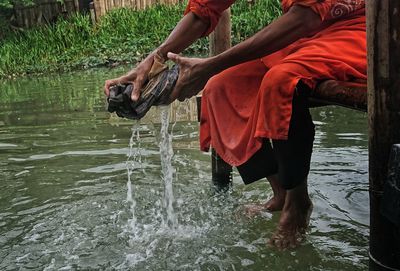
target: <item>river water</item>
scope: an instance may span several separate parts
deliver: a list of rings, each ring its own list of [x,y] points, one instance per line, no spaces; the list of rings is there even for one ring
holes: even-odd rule
[[[124,67],[111,70],[102,69],[0,82],[0,270],[274,270],[366,270],[368,266],[369,201],[368,196],[367,147],[367,119],[365,114],[335,107],[316,108],[312,112],[316,126],[316,139],[309,182],[311,195],[314,205],[310,230],[304,244],[299,249],[280,252],[265,245],[278,223],[279,213],[271,214],[267,213],[253,219],[246,218],[240,211],[244,204],[265,201],[272,191],[265,180],[245,187],[235,171],[233,190],[223,195],[212,194],[210,154],[198,151],[198,123],[193,120],[193,103],[184,103],[172,110],[172,116],[179,115],[175,124],[169,126],[173,149],[171,184],[165,185],[163,178],[159,144],[162,140],[159,110],[153,110],[138,126],[140,142],[134,137],[130,145],[133,122],[120,119],[106,112],[102,88],[104,80],[122,72]],[[174,198],[171,205],[164,198],[167,187]],[[130,177],[131,191],[127,191],[127,166],[131,172]]]

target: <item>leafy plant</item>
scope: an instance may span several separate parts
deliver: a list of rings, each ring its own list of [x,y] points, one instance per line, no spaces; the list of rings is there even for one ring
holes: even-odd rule
[[[27,6],[35,4],[35,0],[0,0],[0,8],[4,8],[9,9],[13,8],[16,5]],[[63,0],[58,0],[56,1],[62,3],[65,1]]]
[[[6,8],[10,9],[15,5],[19,4],[20,5],[32,5],[34,3],[33,0],[0,0],[0,8]]]
[[[83,14],[77,14],[67,19],[59,19],[55,24],[31,29],[9,35],[0,43],[0,77],[7,77],[32,73],[40,73],[76,69],[84,69],[101,65],[113,65],[117,63],[131,63],[136,62],[150,52],[166,38],[181,17],[185,6],[184,2],[179,4],[166,6],[159,5],[140,11],[124,8],[116,9],[111,11],[101,18],[97,25],[92,25],[89,15]],[[266,25],[280,13],[279,0],[259,0],[250,6],[246,0],[238,0],[232,9],[232,36],[234,44],[238,43],[256,32]],[[185,53],[189,55],[207,55],[209,46],[208,39],[204,38],[192,45]],[[8,0],[0,0],[4,4]]]

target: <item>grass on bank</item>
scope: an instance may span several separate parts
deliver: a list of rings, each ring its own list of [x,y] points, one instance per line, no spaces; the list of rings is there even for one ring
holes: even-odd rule
[[[85,14],[77,14],[66,20],[61,18],[55,24],[27,30],[17,33],[8,34],[0,43],[0,77],[9,77],[27,74],[87,68],[115,63],[131,63],[136,62],[160,44],[167,36],[182,16],[186,4],[182,3],[177,5],[169,6],[158,5],[142,11],[135,11],[131,9],[123,8],[113,10],[107,14],[93,27],[89,15]],[[234,45],[259,30],[277,16],[280,11],[279,0],[259,0],[250,6],[246,0],[237,0],[232,9],[232,36]],[[184,53],[194,55],[205,55],[208,51],[208,41],[205,37],[193,45]]]

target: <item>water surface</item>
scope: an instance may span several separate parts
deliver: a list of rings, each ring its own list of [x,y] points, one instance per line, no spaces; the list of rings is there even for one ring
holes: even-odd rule
[[[265,201],[272,193],[265,180],[245,187],[235,172],[233,190],[225,195],[214,195],[210,188],[211,171],[209,154],[198,151],[198,128],[194,103],[184,103],[172,110],[173,116],[178,115],[175,125],[170,125],[174,154],[172,158],[173,176],[174,214],[177,220],[173,228],[164,223],[167,210],[163,206],[164,187],[159,147],[161,124],[158,110],[153,110],[139,126],[141,163],[132,165],[131,178],[136,220],[132,229],[132,201],[127,200],[127,172],[126,163],[133,123],[107,113],[101,87],[104,80],[122,72],[123,68],[112,70],[104,69],[0,82],[0,270],[257,270],[366,270],[368,266],[369,201],[368,196],[366,114],[330,106],[312,110],[317,132],[309,182],[311,195],[314,205],[310,231],[304,245],[296,250],[280,252],[265,245],[277,225],[280,213],[265,215],[254,219],[246,219],[238,210],[245,204]],[[138,151],[139,144],[133,143],[133,151]]]

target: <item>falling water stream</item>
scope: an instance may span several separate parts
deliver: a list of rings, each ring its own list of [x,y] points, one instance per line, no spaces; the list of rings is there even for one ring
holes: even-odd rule
[[[159,147],[160,151],[161,169],[161,176],[164,186],[162,212],[162,227],[167,227],[170,229],[176,229],[178,222],[173,206],[174,202],[173,185],[174,169],[172,165],[173,152],[172,141],[172,134],[170,134],[168,130],[169,126],[169,106],[162,106],[160,109],[160,117],[161,123]],[[132,130],[132,134],[129,141],[129,148],[128,157],[126,162],[127,176],[127,201],[131,215],[131,217],[128,221],[128,229],[132,233],[134,238],[137,238],[140,233],[137,223],[137,218],[135,214],[135,210],[137,203],[135,196],[135,184],[134,186],[135,177],[134,173],[141,169],[142,162],[141,159],[140,128],[140,122],[138,121],[134,123]]]
[[[132,134],[129,141],[129,150],[128,157],[126,162],[127,176],[127,203],[129,204],[129,208],[132,216],[128,221],[128,225],[129,229],[133,232],[135,236],[138,234],[136,225],[137,219],[135,213],[136,204],[137,204],[134,193],[135,193],[134,189],[134,185],[132,183],[132,174],[134,173],[134,169],[139,170],[141,167],[141,160],[140,137],[140,124],[137,120],[134,124],[132,128]]]
[[[164,191],[163,206],[166,213],[166,217],[164,220],[164,224],[171,228],[177,228],[177,218],[174,211],[173,205],[174,201],[173,188],[173,180],[174,170],[172,166],[173,149],[172,146],[172,135],[168,133],[169,121],[169,107],[163,106],[160,111],[161,117],[161,128],[160,135],[161,139],[159,144],[161,161],[162,171],[162,177],[164,184]]]

